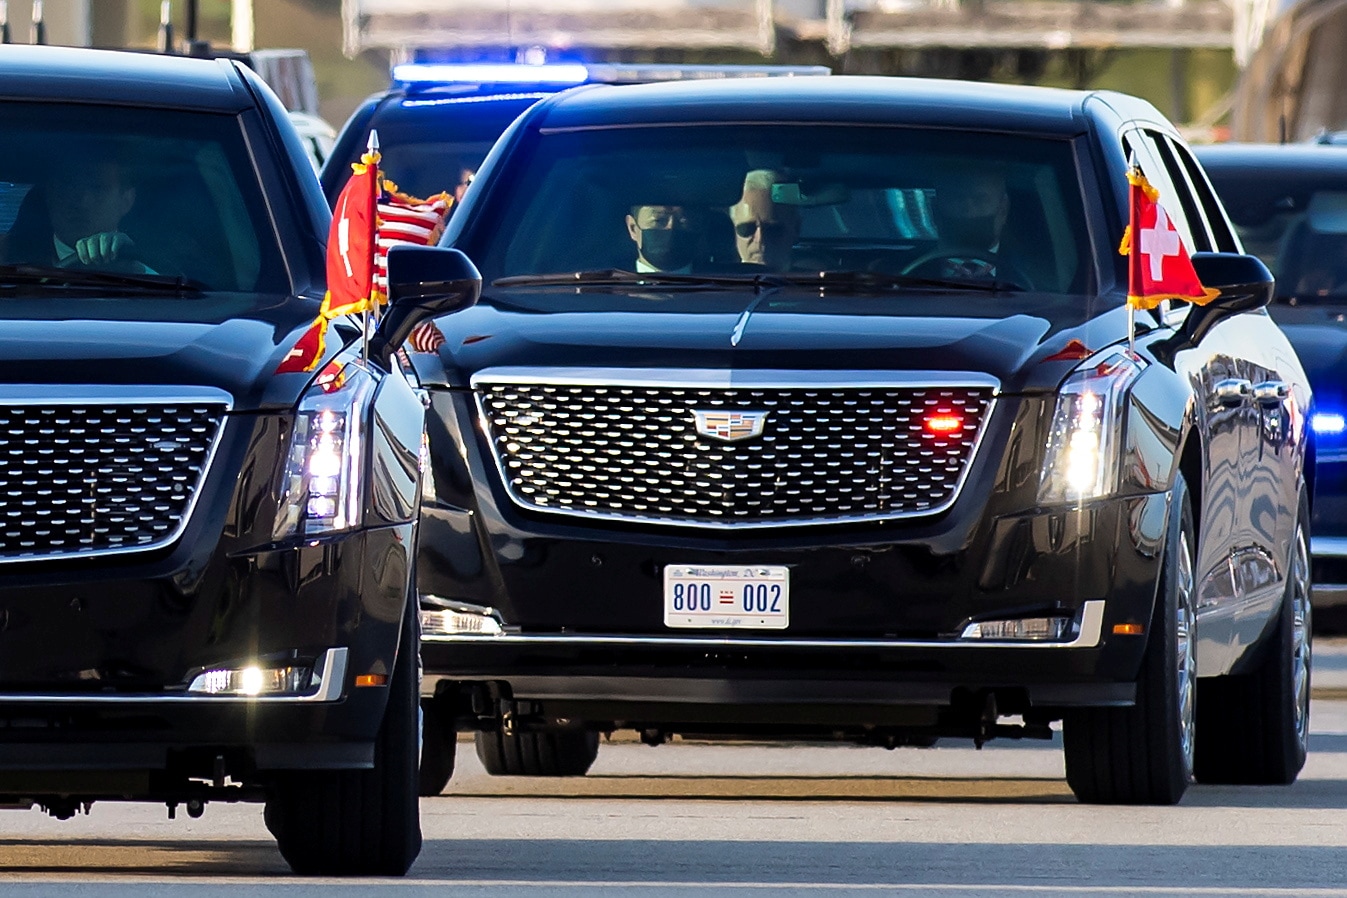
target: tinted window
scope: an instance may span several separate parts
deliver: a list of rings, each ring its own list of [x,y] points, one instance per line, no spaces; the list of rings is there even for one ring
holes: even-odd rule
[[[208,291],[288,291],[288,281],[238,120],[235,116],[162,110],[0,103],[0,191],[0,262],[184,276]],[[88,260],[81,249],[100,234],[117,245],[115,255]]]
[[[776,267],[797,271],[846,270],[939,274],[926,267],[933,257],[991,255],[998,277],[1021,280],[1044,292],[1083,292],[1090,281],[1090,250],[1072,149],[1069,141],[908,128],[738,125],[607,129],[543,134],[525,159],[513,158],[514,167],[465,242],[487,278],[637,266],[636,232],[671,224],[692,232],[693,254],[675,260],[691,271],[741,271],[751,261],[746,243],[787,234],[792,239]],[[752,188],[763,202],[750,216],[745,209]],[[663,210],[658,222],[647,214],[650,207]]]
[[[538,100],[538,94],[513,97],[415,97],[379,106],[369,124],[378,133],[383,173],[403,192],[421,198],[444,192],[451,194],[471,180],[495,142],[517,116]],[[332,156],[325,165],[339,167],[334,180],[324,180],[336,191],[345,183],[351,163],[358,161],[368,139],[368,132],[357,135],[342,135],[342,157]]]
[[[1209,173],[1247,251],[1260,257],[1275,275],[1278,300],[1297,304],[1318,301],[1338,303],[1347,301],[1347,178],[1309,175],[1303,179],[1243,166],[1227,171],[1219,168]]]

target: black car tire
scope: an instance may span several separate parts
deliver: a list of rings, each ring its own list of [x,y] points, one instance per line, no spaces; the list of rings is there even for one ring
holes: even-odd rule
[[[457,735],[452,726],[452,719],[442,711],[439,702],[427,698],[421,702],[422,728],[421,759],[419,777],[419,794],[424,797],[432,797],[441,794],[451,779],[455,766],[457,742]]]
[[[487,773],[496,776],[569,777],[586,775],[597,756],[600,735],[596,732],[575,730],[523,733],[508,735],[498,730],[480,731],[476,737],[476,752]]]
[[[1304,764],[1307,755],[1311,657],[1312,650],[1307,522],[1309,518],[1307,501],[1302,497],[1291,547],[1286,588],[1275,627],[1263,646],[1256,667],[1242,674],[1199,680],[1196,755],[1196,779],[1203,783],[1284,785],[1294,782]]]
[[[282,856],[296,874],[323,876],[403,876],[419,854],[422,842],[419,817],[417,738],[417,670],[418,640],[414,607],[405,617],[389,688],[388,701],[375,746],[374,768],[368,770],[296,771],[277,778],[269,789],[265,817]]]
[[[1193,775],[1195,672],[1193,662],[1195,609],[1194,572],[1195,529],[1190,495],[1182,475],[1176,475],[1172,496],[1166,553],[1139,677],[1135,705],[1123,708],[1090,708],[1071,711],[1063,719],[1063,739],[1067,782],[1079,800],[1085,803],[1167,805],[1180,801]]]

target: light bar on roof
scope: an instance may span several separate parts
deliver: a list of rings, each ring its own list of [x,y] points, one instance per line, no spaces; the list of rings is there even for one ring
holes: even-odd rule
[[[609,83],[643,83],[667,81],[711,80],[734,78],[823,76],[832,74],[827,66],[739,65],[628,64],[605,64],[587,65],[590,81]]]
[[[505,63],[404,63],[393,67],[392,80],[410,86],[423,86],[461,84],[531,84],[576,85],[587,82],[618,84],[765,77],[809,77],[831,75],[831,70],[825,66],[639,64],[608,64],[553,63],[533,64]]]
[[[405,63],[393,66],[392,81],[406,84],[491,83],[548,84],[582,84],[590,77],[587,67],[580,64],[554,64],[528,65],[504,63]]]

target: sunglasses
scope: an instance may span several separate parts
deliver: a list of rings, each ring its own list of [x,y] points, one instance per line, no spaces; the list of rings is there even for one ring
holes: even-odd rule
[[[782,232],[783,227],[780,223],[753,221],[745,221],[735,225],[734,230],[738,238],[749,239],[760,229],[765,237],[773,236]]]

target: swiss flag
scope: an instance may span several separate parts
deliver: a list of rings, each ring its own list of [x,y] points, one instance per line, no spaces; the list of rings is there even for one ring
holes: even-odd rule
[[[362,162],[352,165],[354,173],[340,193],[336,202],[327,245],[326,271],[328,288],[318,317],[278,367],[277,374],[312,371],[323,355],[325,335],[329,322],[336,316],[359,313],[373,308],[374,262],[376,220],[376,203],[379,190],[378,152],[364,154]]]
[[[1128,171],[1130,190],[1130,222],[1119,251],[1129,257],[1128,305],[1134,309],[1152,309],[1165,299],[1183,300],[1202,305],[1218,296],[1218,291],[1207,289],[1201,284],[1182,239],[1159,200],[1158,192],[1135,167]]]

